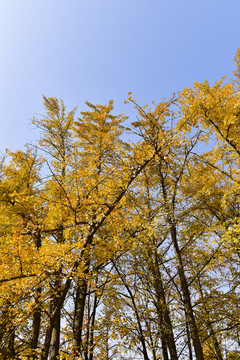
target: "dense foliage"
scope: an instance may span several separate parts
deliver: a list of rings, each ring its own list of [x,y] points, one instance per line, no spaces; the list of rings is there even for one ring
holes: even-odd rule
[[[240,359],[239,261],[240,257],[239,235],[240,231],[239,205],[240,187],[240,51],[236,56],[236,69],[234,81],[223,79],[212,86],[207,82],[195,84],[193,89],[187,88],[171,99],[164,99],[151,107],[138,105],[129,93],[127,101],[135,106],[138,115],[130,127],[127,116],[113,114],[113,102],[103,106],[87,103],[89,110],[76,115],[77,109],[67,112],[62,100],[44,97],[45,115],[43,119],[33,119],[33,125],[39,129],[40,139],[37,146],[28,145],[24,151],[8,152],[2,157],[0,177],[0,243],[1,253],[0,304],[0,359],[78,359],[93,360],[142,359],[147,360],[208,359]]]

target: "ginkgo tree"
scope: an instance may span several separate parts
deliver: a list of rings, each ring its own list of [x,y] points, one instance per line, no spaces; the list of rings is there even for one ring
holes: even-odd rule
[[[44,98],[47,118],[41,120],[34,119],[33,123],[41,130],[41,137],[38,148],[42,150],[48,171],[35,191],[39,192],[34,200],[33,192],[34,184],[29,184],[24,181],[21,166],[21,160],[13,153],[13,160],[3,170],[3,180],[1,184],[3,215],[13,219],[13,214],[16,219],[7,229],[11,244],[8,250],[17,242],[18,247],[14,261],[19,263],[15,277],[22,279],[17,284],[19,296],[24,297],[30,286],[34,295],[28,304],[29,313],[23,311],[20,299],[14,313],[24,321],[33,321],[33,332],[32,339],[24,342],[22,353],[28,356],[54,359],[58,356],[60,345],[61,312],[65,300],[71,288],[75,289],[73,328],[72,357],[81,353],[82,326],[87,286],[87,277],[91,260],[91,254],[97,246],[103,247],[106,253],[104,261],[113,253],[113,247],[118,248],[120,224],[123,214],[122,208],[126,207],[126,194],[130,186],[159,150],[143,149],[141,154],[133,149],[131,164],[125,153],[127,147],[119,138],[123,129],[120,124],[125,119],[122,115],[113,117],[110,113],[113,107],[111,102],[106,106],[95,106],[88,104],[93,111],[82,113],[83,119],[73,122],[74,110],[66,115],[64,103],[52,98]],[[3,280],[10,288],[12,276],[3,272]],[[112,231],[112,240],[109,244],[101,233]],[[34,179],[34,173],[31,169],[31,158],[23,165],[30,164],[26,169]],[[21,339],[23,335],[17,325],[10,331],[12,339],[16,327],[20,331],[18,335]],[[25,244],[25,248],[19,250],[19,239]],[[8,180],[8,173],[12,167],[17,169],[11,173],[11,179]],[[45,329],[42,334],[39,323],[44,323]],[[42,212],[34,220],[34,216],[36,211]],[[34,201],[32,210],[29,198]],[[30,270],[24,263],[32,264]],[[5,349],[10,339],[6,338]],[[18,186],[18,179],[22,183]],[[27,202],[23,196],[27,196]],[[8,301],[15,303],[13,299]],[[5,187],[9,188],[7,193]]]
[[[171,99],[164,99],[151,107],[138,105],[130,93],[126,101],[136,107],[137,117],[129,126],[129,119],[123,114],[115,115],[112,101],[105,105],[96,105],[86,102],[88,109],[77,116],[77,108],[67,112],[64,102],[55,98],[43,98],[45,114],[41,119],[33,118],[32,124],[39,130],[39,142],[16,152],[7,151],[0,164],[0,243],[1,253],[0,304],[0,355],[2,359],[66,359],[129,359],[139,356],[146,360],[209,359],[239,358],[239,266],[239,118],[240,114],[239,79],[239,51],[235,58],[237,67],[234,80],[223,79],[212,86],[207,82],[196,83],[193,89],[187,88]]]

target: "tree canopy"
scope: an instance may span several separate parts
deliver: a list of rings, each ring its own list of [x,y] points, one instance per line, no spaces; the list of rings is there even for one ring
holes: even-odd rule
[[[139,105],[129,92],[127,101],[136,108],[136,118],[132,122],[123,114],[115,115],[112,99],[107,105],[95,105],[87,102],[88,110],[77,113],[77,107],[68,112],[62,99],[43,97],[45,113],[43,118],[33,118],[32,124],[39,129],[39,143],[15,152],[8,151],[2,156],[0,171],[0,243],[1,253],[0,304],[0,359],[65,360],[71,359],[98,360],[122,359],[167,360],[188,359],[207,360],[240,359],[239,261],[240,257],[239,236],[240,232],[239,209],[240,183],[240,50],[235,57],[236,67],[233,80],[221,79],[212,86],[206,81],[185,89],[169,99],[163,99],[152,107]]]

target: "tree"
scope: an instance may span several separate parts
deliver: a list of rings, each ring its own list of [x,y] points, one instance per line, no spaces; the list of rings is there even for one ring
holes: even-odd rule
[[[62,100],[44,97],[45,118],[32,120],[40,133],[39,145],[26,147],[25,151],[7,152],[0,163],[0,244],[1,252],[0,305],[0,354],[3,359],[82,359],[86,360],[105,359],[131,359],[141,355],[145,360],[212,359],[237,358],[239,343],[239,178],[240,145],[239,140],[239,71],[240,56],[238,51],[236,58],[235,81],[222,80],[214,85],[196,83],[193,89],[186,88],[175,97],[161,100],[157,105],[140,107],[129,93],[128,101],[137,109],[137,120],[126,128],[127,116],[115,115],[112,100],[106,106],[87,103],[88,111],[82,111],[76,120],[76,108],[68,112]],[[132,140],[126,141],[127,132],[131,134]]]
[[[4,209],[7,213],[13,206],[14,214],[21,223],[21,228],[12,224],[13,230],[11,241],[20,235],[24,243],[28,237],[31,243],[36,238],[38,242],[37,246],[29,248],[37,258],[37,263],[45,264],[29,274],[23,273],[22,264],[28,258],[30,264],[32,259],[26,252],[18,253],[20,270],[16,269],[16,277],[25,278],[26,288],[21,290],[24,299],[24,290],[28,291],[29,278],[36,278],[36,283],[32,284],[35,294],[32,306],[34,314],[39,316],[32,340],[27,341],[36,350],[36,343],[40,341],[41,359],[54,359],[58,356],[60,343],[61,313],[64,302],[71,287],[75,286],[75,305],[73,333],[73,355],[82,352],[81,345],[81,331],[86,298],[87,280],[91,258],[91,254],[97,247],[111,250],[111,244],[101,243],[102,234],[111,230],[113,235],[116,231],[114,222],[118,223],[121,209],[125,195],[135,179],[158,152],[144,151],[138,162],[130,167],[125,157],[125,146],[121,140],[117,140],[122,131],[120,124],[125,118],[121,116],[117,117],[110,114],[113,107],[111,102],[106,106],[95,106],[88,104],[93,111],[82,113],[85,122],[80,119],[74,124],[74,110],[66,115],[64,103],[52,98],[44,98],[47,118],[42,120],[33,120],[34,124],[41,129],[42,133],[40,147],[44,152],[49,173],[43,183],[39,196],[40,208],[44,209],[43,214],[39,214],[36,221],[32,220],[35,209],[25,209],[18,199],[22,197],[21,188],[10,190],[6,196],[5,185],[11,188],[11,182],[7,177],[9,167],[4,168],[4,179],[1,185],[3,194],[6,198],[7,204]],[[42,311],[46,314],[42,320],[45,324],[44,334],[45,338],[43,346],[39,338],[40,332],[36,329],[39,325]],[[14,153],[17,163],[13,181],[15,186],[17,177],[23,181],[18,157]],[[117,249],[119,239],[113,238],[113,246]],[[32,310],[25,314],[25,322],[29,317]],[[11,302],[15,303],[16,299],[13,295]],[[39,304],[44,302],[44,306],[39,309]],[[15,276],[10,275],[9,281]],[[19,306],[18,311],[22,311]]]

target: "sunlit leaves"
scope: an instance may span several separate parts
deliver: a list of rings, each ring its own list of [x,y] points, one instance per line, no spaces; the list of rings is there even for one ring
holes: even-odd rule
[[[44,97],[45,115],[40,119],[33,119],[33,124],[41,131],[38,145],[26,147],[25,151],[8,152],[0,167],[0,276],[1,321],[0,332],[1,351],[6,351],[9,358],[29,356],[36,354],[44,359],[43,351],[47,351],[47,330],[59,316],[63,321],[58,331],[60,342],[60,357],[64,359],[73,358],[73,346],[75,309],[78,294],[85,296],[82,317],[83,328],[80,349],[86,358],[92,354],[99,359],[128,355],[128,359],[144,354],[156,359],[161,358],[166,328],[166,312],[172,322],[173,341],[183,359],[190,342],[188,336],[189,316],[182,281],[184,275],[193,311],[192,320],[196,320],[205,358],[216,354],[216,344],[223,350],[222,334],[235,344],[239,327],[239,312],[237,304],[239,280],[239,205],[240,183],[239,179],[240,149],[239,115],[240,111],[239,82],[239,51],[236,56],[236,80],[230,81],[223,78],[212,86],[206,81],[185,89],[169,100],[165,98],[156,104],[140,106],[129,93],[126,102],[134,105],[138,114],[130,129],[124,127],[125,115],[115,115],[112,99],[105,105],[96,105],[86,102],[88,109],[76,116],[76,108],[68,112],[62,100]],[[33,318],[41,313],[36,347],[32,342]],[[80,287],[84,282],[86,286],[85,295]],[[176,234],[175,245],[172,237],[175,230]],[[125,138],[131,133],[132,139]]]

